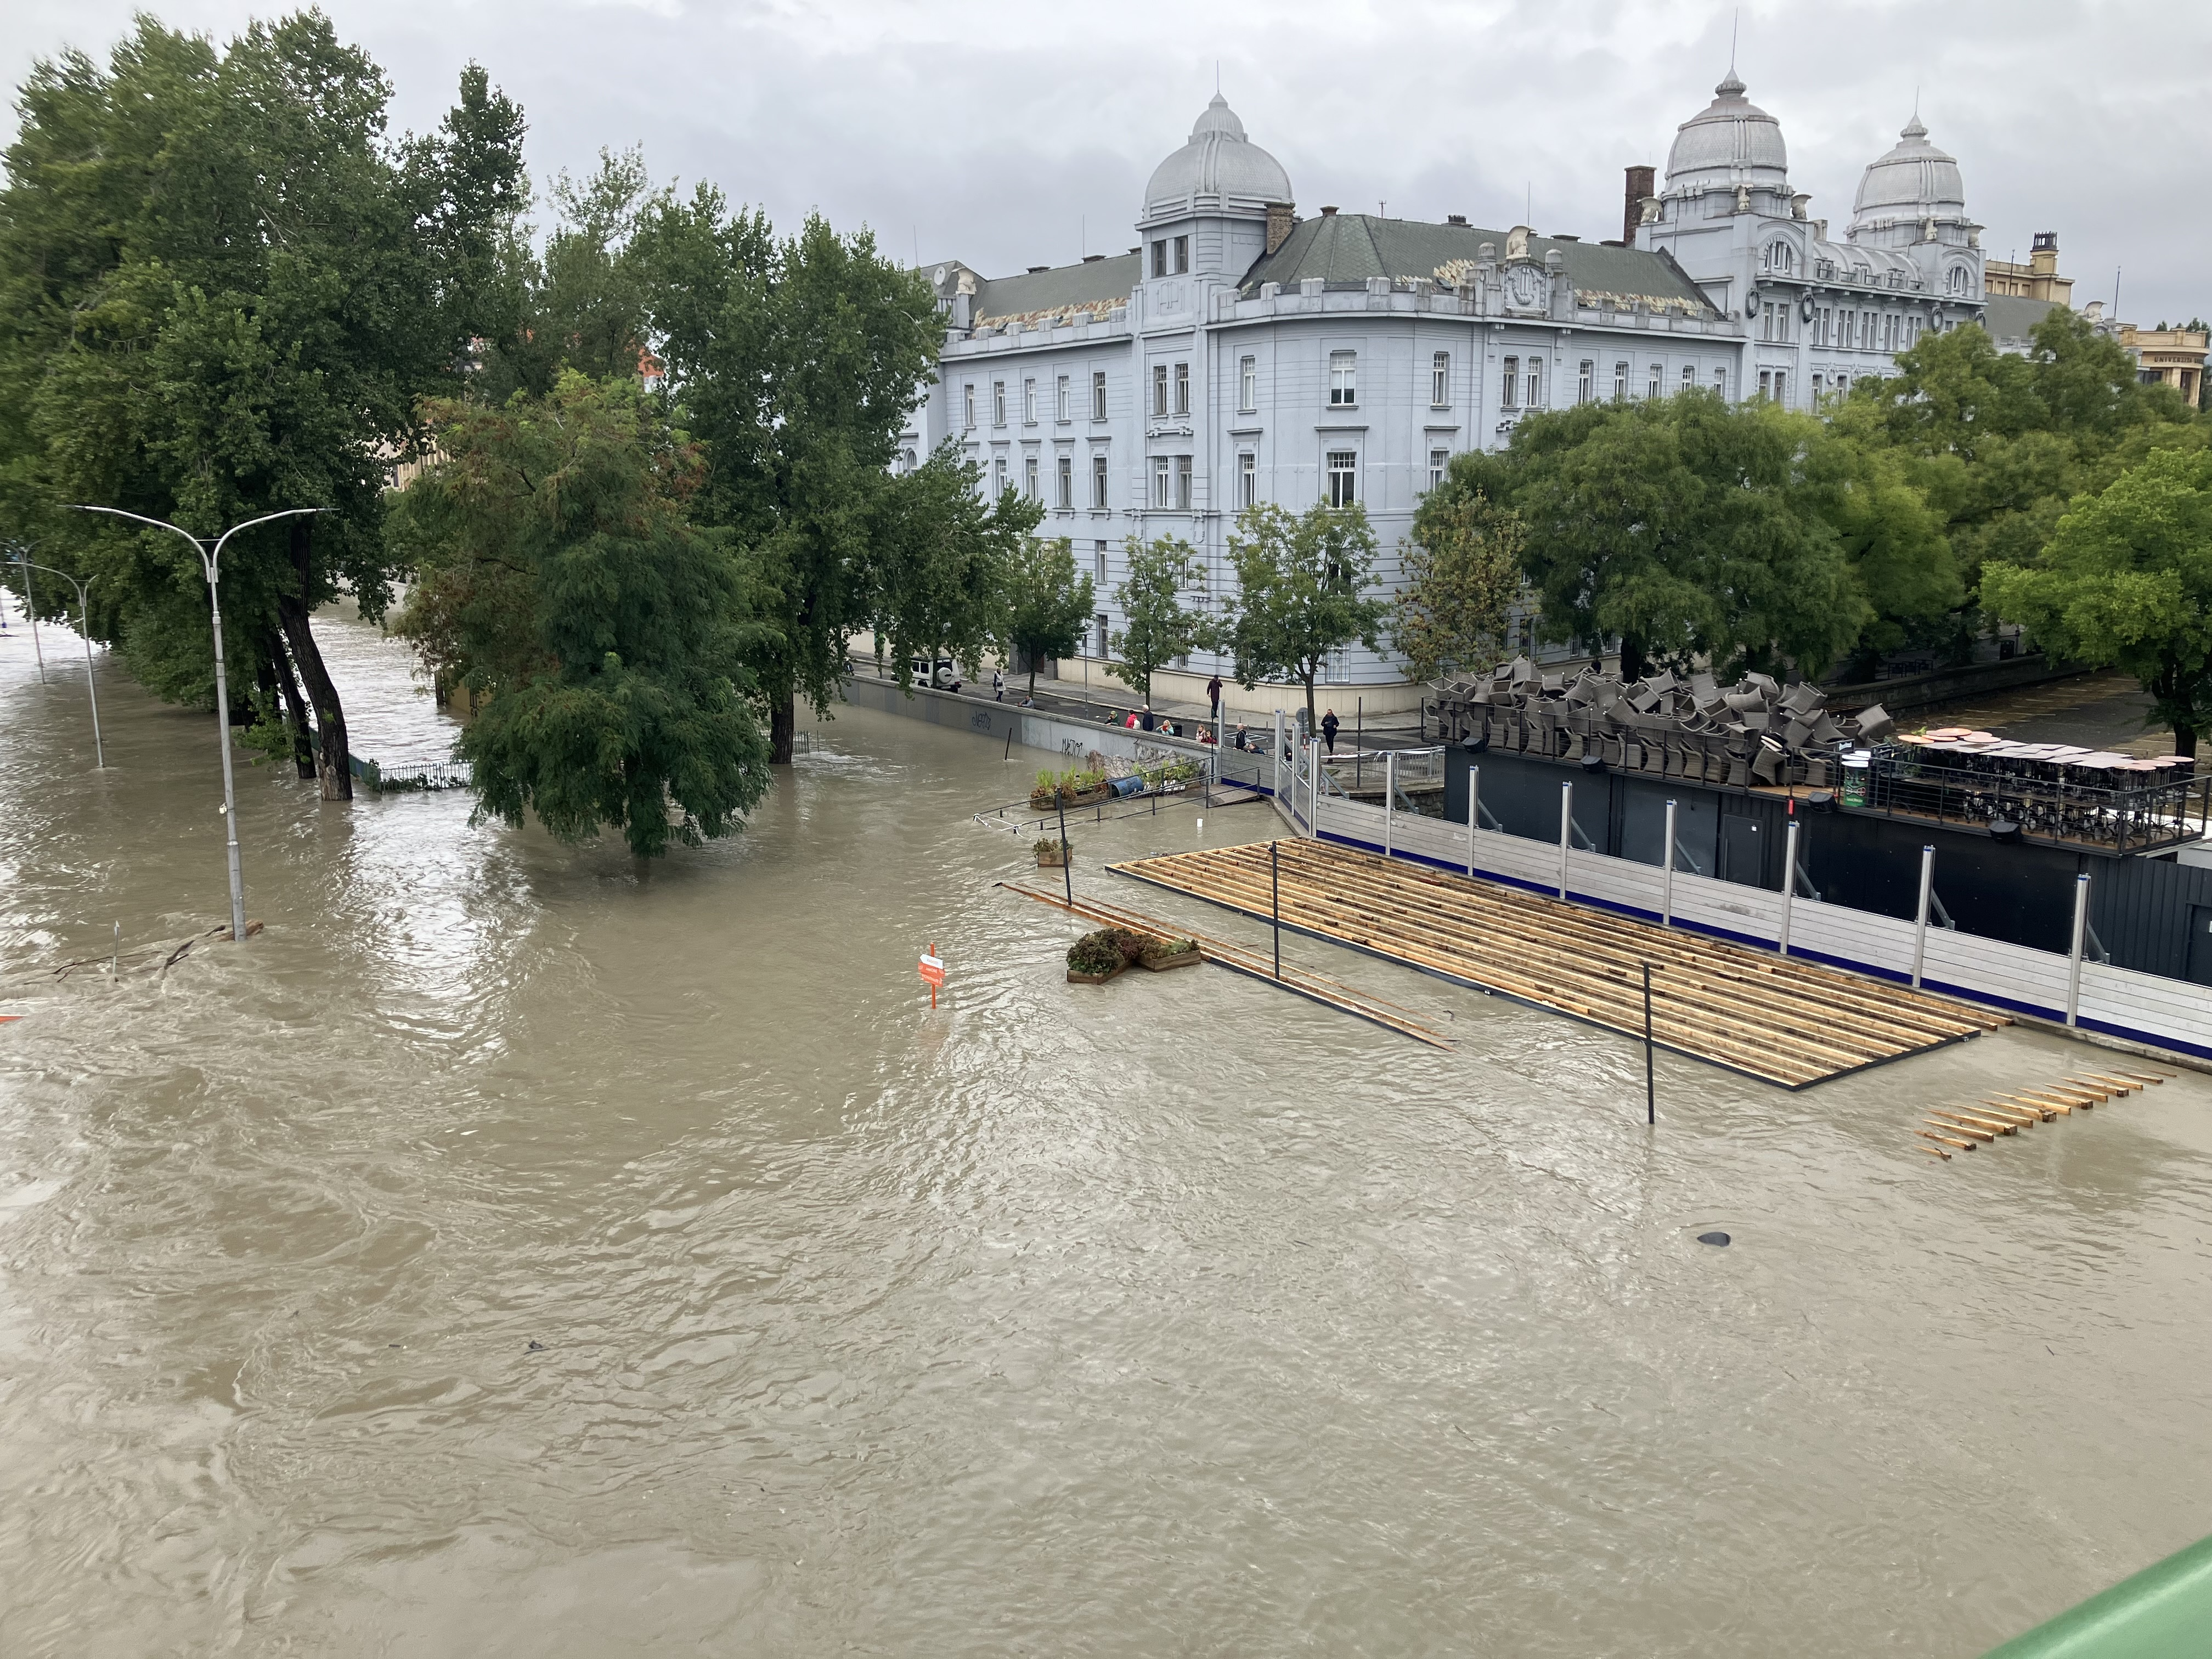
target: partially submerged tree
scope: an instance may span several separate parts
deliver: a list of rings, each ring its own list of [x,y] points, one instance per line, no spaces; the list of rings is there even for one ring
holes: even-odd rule
[[[532,812],[558,838],[574,842],[616,828],[639,857],[661,854],[672,832],[687,845],[733,833],[768,787],[768,748],[747,701],[751,684],[741,654],[744,598],[727,532],[694,527],[685,512],[700,465],[638,390],[619,380],[597,385],[570,371],[542,401],[519,395],[497,410],[457,400],[430,410],[443,459],[415,483],[397,510],[394,540],[419,574],[398,624],[441,679],[480,694],[480,705],[456,745],[471,765],[480,813],[517,826]]]
[[[2195,755],[2199,735],[2212,727],[2212,453],[2159,451],[2096,495],[2076,498],[2034,564],[1990,563],[1982,572],[1984,604],[1999,617],[2024,623],[2047,650],[2087,665],[2118,667],[2136,676],[2154,700],[2152,718],[2172,728],[2177,753]]]
[[[1004,659],[1012,666],[1027,665],[1029,695],[1033,696],[1040,662],[1073,655],[1079,649],[1094,611],[1094,589],[1091,577],[1079,574],[1070,538],[1022,536],[1008,563],[1006,593],[997,638]]]
[[[1176,660],[1212,642],[1212,632],[1203,616],[1182,605],[1181,591],[1193,585],[1202,567],[1194,549],[1181,538],[1165,535],[1146,541],[1133,541],[1127,545],[1127,575],[1114,592],[1124,619],[1123,628],[1110,634],[1108,673],[1137,692],[1148,704],[1153,675]]]
[[[482,326],[486,244],[520,207],[520,114],[472,65],[439,133],[396,144],[385,136],[390,86],[367,56],[337,40],[327,17],[309,12],[249,27],[222,52],[143,17],[104,70],[77,52],[36,65],[24,88],[0,218],[0,495],[52,561],[100,578],[89,623],[143,683],[165,697],[212,702],[205,586],[197,558],[173,536],[64,510],[73,501],[118,507],[206,534],[282,507],[325,510],[237,538],[226,550],[222,576],[235,720],[246,719],[246,687],[303,683],[290,701],[313,709],[325,797],[351,794],[343,708],[307,623],[315,607],[349,591],[366,614],[380,614],[392,590],[380,519],[389,465],[417,447],[416,398],[459,384],[468,339]]]
[[[870,232],[842,236],[816,216],[793,237],[779,241],[759,213],[731,212],[720,192],[702,185],[687,201],[664,195],[641,216],[629,246],[646,276],[650,310],[684,426],[701,441],[708,470],[693,511],[703,521],[733,530],[750,562],[757,609],[747,652],[769,718],[773,761],[790,760],[799,699],[825,714],[847,668],[847,645],[878,610],[872,529],[906,419],[933,367],[939,324],[927,282],[878,252]]]
[[[1391,642],[1406,662],[1409,677],[1420,682],[1493,664],[1504,650],[1511,607],[1522,593],[1526,532],[1517,514],[1477,489],[1437,490],[1425,497],[1401,556],[1404,581],[1389,620]]]
[[[911,683],[911,658],[920,654],[932,664],[947,655],[962,664],[971,678],[979,674],[983,654],[1003,634],[1013,568],[1042,509],[1011,489],[994,502],[983,499],[978,469],[947,444],[921,465],[893,479],[877,498],[872,515],[872,617],[878,652],[889,649],[902,688]]]
[[[1321,501],[1301,515],[1273,504],[1258,504],[1242,512],[1228,539],[1239,591],[1223,632],[1238,682],[1249,690],[1262,679],[1292,678],[1304,686],[1309,731],[1316,727],[1316,678],[1331,654],[1357,641],[1375,650],[1390,612],[1389,602],[1368,592],[1374,581],[1376,540],[1362,507],[1337,508]]]

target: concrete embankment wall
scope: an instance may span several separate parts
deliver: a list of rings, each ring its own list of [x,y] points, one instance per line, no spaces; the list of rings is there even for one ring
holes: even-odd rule
[[[1021,709],[1016,703],[915,686],[908,695],[890,680],[854,674],[843,684],[845,700],[854,706],[919,720],[1005,743],[1009,736],[1017,745],[1060,752],[1066,766],[1080,766],[1090,752],[1150,765],[1178,755],[1206,762],[1212,754],[1212,746],[1135,730],[1088,722],[1036,709]]]

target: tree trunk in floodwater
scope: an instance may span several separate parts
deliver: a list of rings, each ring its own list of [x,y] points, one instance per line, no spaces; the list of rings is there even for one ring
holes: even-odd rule
[[[288,725],[292,732],[296,773],[301,781],[313,781],[317,775],[313,743],[307,709],[279,628],[270,629],[264,647]]]
[[[1644,678],[1646,672],[1645,658],[1640,640],[1626,634],[1620,638],[1619,679],[1625,684]]]
[[[324,800],[351,800],[353,793],[346,729],[340,697],[326,671],[311,630],[307,601],[310,531],[307,520],[299,519],[290,521],[290,551],[300,583],[297,592],[278,597],[279,619],[314,714],[320,749],[319,779]]]
[[[771,696],[769,706],[770,765],[787,765],[792,763],[795,745],[795,692],[789,689]]]

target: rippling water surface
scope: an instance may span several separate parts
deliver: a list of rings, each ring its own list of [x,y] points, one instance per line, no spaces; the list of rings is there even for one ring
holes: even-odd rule
[[[1299,941],[1290,956],[1429,1012],[1461,1039],[1443,1055],[1215,969],[1068,987],[1060,957],[1076,926],[991,884],[1024,874],[1026,848],[970,823],[1040,763],[926,724],[848,711],[828,725],[738,840],[655,865],[470,822],[459,794],[325,805],[290,776],[244,769],[240,817],[255,941],[197,952],[165,976],[86,975],[1,1003],[0,1153],[0,1652],[13,1655],[1172,1654],[1954,1655],[1974,1652],[2212,1528],[2211,1087],[2197,1076],[1942,1165],[1911,1150],[1917,1109],[2084,1064],[2086,1050],[2013,1031],[1794,1096],[1662,1056],[1660,1129],[1643,1127],[1640,1054],[1613,1036]],[[226,916],[212,718],[157,707],[101,662],[110,769],[94,771],[74,639],[49,629],[43,686],[18,619],[0,645],[0,958],[9,970],[201,929]],[[318,623],[349,695],[357,748],[385,763],[442,757],[453,729],[409,681],[404,651],[334,613]],[[1241,922],[1103,874],[1105,859],[1269,834],[1255,805],[1078,830],[1079,881],[1127,904],[1251,935]],[[933,1015],[913,963],[934,941],[952,979]]]

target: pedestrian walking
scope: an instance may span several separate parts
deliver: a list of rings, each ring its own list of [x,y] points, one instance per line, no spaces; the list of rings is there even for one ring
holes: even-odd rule
[[[1005,687],[1005,680],[1003,673],[999,667],[994,666],[993,672],[993,684],[995,701],[1002,702]]]
[[[1219,720],[1223,684],[1217,672],[1210,679],[1206,687],[1210,707],[1210,719],[1218,725]]]
[[[1335,742],[1340,723],[1333,708],[1325,711],[1321,727],[1328,753],[1333,755]]]

